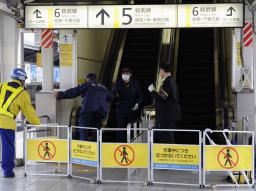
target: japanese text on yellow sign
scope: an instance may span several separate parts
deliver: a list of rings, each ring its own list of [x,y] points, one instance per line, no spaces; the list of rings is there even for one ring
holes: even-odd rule
[[[98,158],[97,147],[97,143],[93,142],[89,142],[83,141],[73,140],[72,143],[71,154],[72,152],[72,163],[80,164],[90,166],[97,166],[98,162],[97,163]]]
[[[154,144],[153,149],[153,156],[154,154],[153,161],[153,167],[156,169],[173,169],[194,170],[199,170],[199,164],[200,154],[199,156],[200,151],[199,146],[195,145],[178,145],[158,144]]]
[[[238,42],[237,45],[237,65],[240,66],[242,65],[241,54],[241,49],[240,42]]]
[[[42,54],[40,53],[36,53],[36,63],[37,67],[42,67]]]
[[[28,139],[27,142],[27,160],[37,161],[41,161],[60,162],[67,162],[68,160],[68,147],[67,140],[63,140],[45,139]]]
[[[63,66],[72,66],[72,57],[73,59],[72,46],[73,48],[72,44],[60,44],[60,65]]]
[[[102,144],[102,167],[105,168],[148,168],[148,144],[139,143],[137,144],[108,144],[104,143],[106,144]]]
[[[252,158],[253,148],[252,146],[205,146],[205,170],[208,171],[219,171],[217,170],[224,171],[237,171],[242,170],[251,171],[253,167],[253,162]]]

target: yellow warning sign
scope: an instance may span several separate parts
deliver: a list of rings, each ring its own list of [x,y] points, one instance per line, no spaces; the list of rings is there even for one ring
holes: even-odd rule
[[[60,65],[63,66],[72,66],[72,61],[73,57],[72,48],[73,48],[72,44],[60,44]]]
[[[72,159],[72,163],[85,165],[90,166],[94,166],[96,167],[98,163],[98,160],[97,143],[84,141],[73,140],[72,142],[71,155]]]
[[[36,53],[36,63],[37,67],[42,67],[42,54],[40,53]]]
[[[67,140],[57,140],[49,139],[51,140],[41,139],[28,139],[27,142],[27,160],[36,161],[42,161],[61,162],[67,162],[68,160],[68,151]]]
[[[237,65],[240,66],[242,65],[241,54],[241,47],[240,42],[237,42]]]
[[[253,158],[252,160],[253,147],[251,146],[212,146],[208,145],[210,146],[205,146],[205,167],[206,171],[215,171],[219,170],[224,171],[237,171],[242,170],[251,171],[253,168]]]
[[[196,145],[178,145],[158,144],[154,144],[153,149],[153,153],[154,157],[153,158],[153,165],[154,169],[175,169],[182,170],[180,169],[187,170],[195,170],[195,171],[199,170],[200,152],[200,147]]]
[[[148,144],[139,143],[137,144],[129,143],[131,144],[119,144],[105,143],[103,144],[102,145],[102,167],[105,168],[148,168]]]
[[[60,44],[60,52],[72,52],[72,48],[73,48],[72,44]]]

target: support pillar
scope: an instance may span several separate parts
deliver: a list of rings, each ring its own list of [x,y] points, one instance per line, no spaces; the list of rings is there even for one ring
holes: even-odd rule
[[[53,48],[42,48],[41,50],[42,54],[42,58],[43,76],[42,91],[52,91],[53,89],[53,75],[54,57],[54,52]]]
[[[60,51],[60,89],[66,89],[77,86],[77,42],[76,33],[71,30],[61,30],[59,31]]]
[[[0,29],[0,54],[1,82],[10,80],[10,74],[13,69],[17,66],[17,48],[18,44],[17,33],[17,29],[16,22],[14,19],[0,13],[0,27],[1,25]]]

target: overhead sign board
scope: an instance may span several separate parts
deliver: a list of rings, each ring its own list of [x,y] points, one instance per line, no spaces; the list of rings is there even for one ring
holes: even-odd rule
[[[103,6],[88,6],[88,27],[91,28],[177,28],[177,5],[107,5]]]
[[[28,28],[87,28],[87,6],[26,6],[25,11],[25,27]]]
[[[243,27],[244,17],[244,7],[243,3],[225,3],[223,4],[189,4],[179,5],[178,8],[178,27],[181,28],[186,27],[184,28],[203,27]]]
[[[214,27],[243,27],[244,15],[244,7],[243,3],[225,3],[221,4],[190,4],[168,5],[98,5],[80,6],[76,5],[72,6],[26,6],[25,11],[25,28],[54,28],[58,29],[65,28],[173,28]]]

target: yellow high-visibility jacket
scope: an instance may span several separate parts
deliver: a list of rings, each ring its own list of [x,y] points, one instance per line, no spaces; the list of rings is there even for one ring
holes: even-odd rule
[[[12,80],[11,83],[14,82],[17,86],[16,88],[13,87],[8,85],[8,82],[1,83],[0,86],[0,128],[5,129],[17,130],[16,129],[16,123],[15,119],[16,117],[19,113],[21,111],[29,123],[34,125],[38,125],[40,124],[40,120],[37,115],[36,112],[31,103],[30,96],[27,91],[22,88],[22,85],[20,81],[16,80]],[[18,83],[20,86],[17,85]]]

